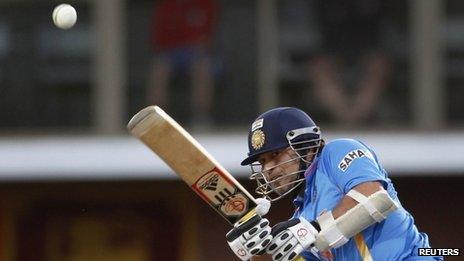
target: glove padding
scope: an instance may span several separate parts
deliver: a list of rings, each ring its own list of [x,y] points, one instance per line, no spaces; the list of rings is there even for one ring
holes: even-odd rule
[[[261,218],[258,214],[243,224],[237,227],[235,227],[227,233],[226,237],[229,245],[232,250],[236,255],[236,256],[242,260],[248,260],[254,255],[260,255],[264,253],[266,248],[272,239],[271,228],[267,219]]]
[[[266,252],[272,256],[273,260],[283,260],[287,261],[292,260],[297,257],[300,253],[313,247],[317,235],[320,229],[318,224],[314,221],[310,223],[302,217],[296,218],[276,224],[272,229],[271,234],[273,238],[272,242],[267,246]]]

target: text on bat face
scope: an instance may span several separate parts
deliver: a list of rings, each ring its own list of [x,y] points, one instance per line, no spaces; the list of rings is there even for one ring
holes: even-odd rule
[[[213,170],[204,175],[198,180],[194,186],[197,190],[200,193],[204,196],[209,199],[216,209],[222,213],[227,216],[237,216],[243,214],[246,210],[248,206],[248,198],[239,190],[237,186],[228,182],[227,178],[223,176],[221,172],[214,168]]]
[[[198,187],[201,188],[199,189],[206,190],[204,189],[209,190],[215,191],[217,187],[219,178],[218,179],[218,174],[214,174],[202,184]]]

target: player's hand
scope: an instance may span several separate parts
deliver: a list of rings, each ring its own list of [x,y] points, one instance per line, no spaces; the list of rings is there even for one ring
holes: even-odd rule
[[[260,217],[265,215],[268,211],[270,206],[270,202],[264,199],[257,199],[258,206],[257,209],[257,214],[244,223],[236,226],[226,234],[227,241],[230,247],[237,257],[243,260],[249,260],[252,256],[264,254],[266,248],[272,239],[271,228],[267,219]]]
[[[271,255],[273,260],[283,260],[285,261],[292,260],[298,256],[302,252],[313,247],[318,231],[319,225],[314,222],[311,223],[302,217],[296,218],[276,224],[272,229],[271,234],[273,238],[272,242],[267,246],[266,252]]]

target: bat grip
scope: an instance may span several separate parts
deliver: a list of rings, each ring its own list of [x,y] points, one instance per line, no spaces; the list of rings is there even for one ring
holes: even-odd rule
[[[252,228],[260,222],[261,218],[259,215],[255,215],[243,223],[239,224],[238,226],[234,226],[234,228],[226,234],[226,238],[228,242],[231,242],[237,238],[244,233]]]

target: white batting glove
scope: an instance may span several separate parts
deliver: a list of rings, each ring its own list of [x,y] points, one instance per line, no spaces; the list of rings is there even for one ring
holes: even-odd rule
[[[287,261],[292,260],[298,256],[302,252],[313,247],[317,235],[320,229],[318,224],[314,221],[310,223],[305,218],[301,217],[279,223],[272,228],[273,241],[267,246],[266,252],[272,256],[273,260],[280,261],[282,260]]]
[[[270,202],[266,200],[266,202],[261,202],[262,198],[257,200],[258,205],[257,210],[258,215],[253,217],[245,223],[236,226],[226,234],[227,241],[230,247],[237,257],[242,260],[249,260],[252,256],[264,254],[266,248],[272,239],[271,228],[267,219],[260,217],[267,213],[270,206]]]

